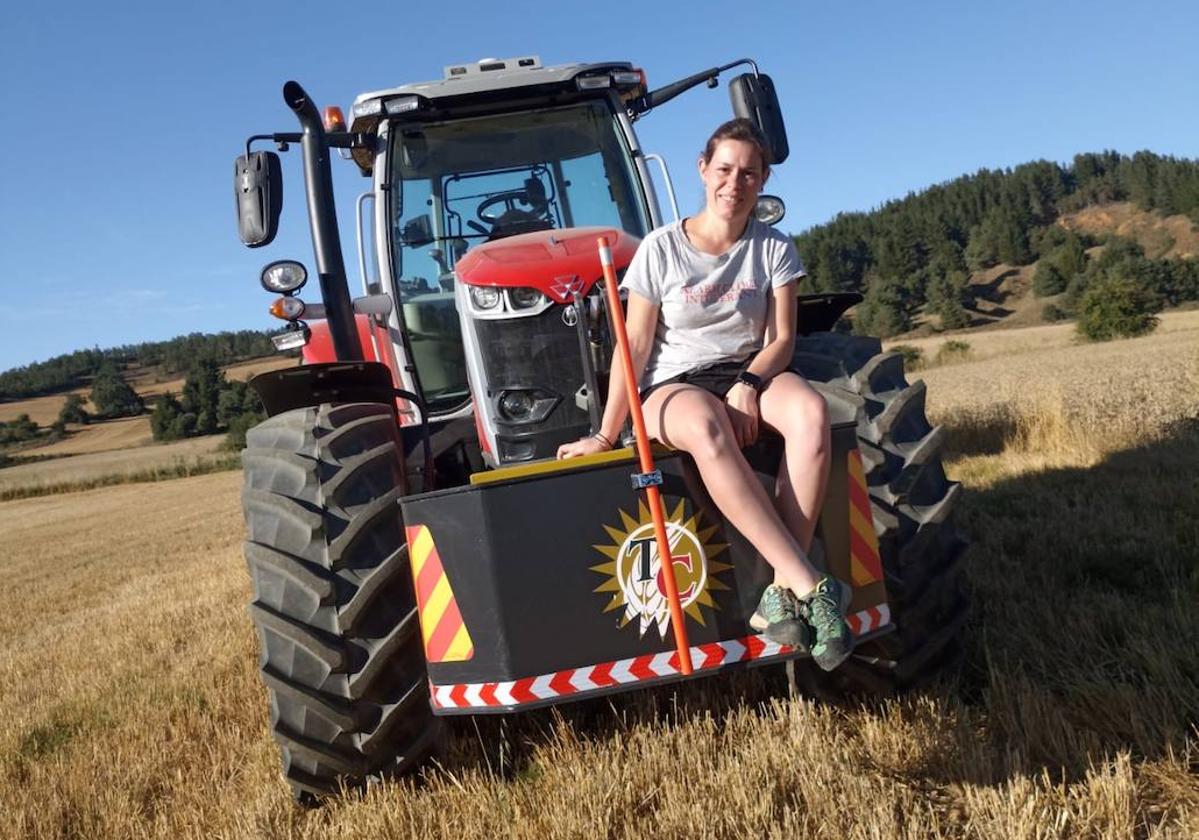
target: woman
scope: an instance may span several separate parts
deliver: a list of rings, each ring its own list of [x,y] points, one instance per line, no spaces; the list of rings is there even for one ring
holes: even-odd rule
[[[792,240],[754,218],[756,200],[769,175],[767,145],[752,122],[737,118],[717,128],[697,163],[706,196],[701,213],[651,232],[641,243],[622,282],[628,293],[626,323],[634,369],[638,376],[649,435],[692,456],[710,495],[728,522],[739,530],[775,570],[775,582],[765,590],[751,624],[777,643],[808,648],[817,664],[829,671],[851,654],[854,640],[843,616],[851,593],[847,586],[813,568],[807,556],[829,473],[830,429],[824,399],[788,367],[793,355],[797,313],[795,281],[805,274]],[[596,435],[559,447],[558,458],[569,458],[611,449],[629,412],[623,369],[613,365],[603,422]],[[785,443],[773,504],[740,451],[757,439],[761,426],[777,432]]]

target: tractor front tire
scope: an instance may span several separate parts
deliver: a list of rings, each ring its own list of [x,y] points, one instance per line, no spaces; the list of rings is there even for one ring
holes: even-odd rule
[[[243,508],[247,529],[245,554],[254,590],[249,612],[261,642],[261,674],[269,694],[271,733],[281,749],[284,774],[298,800],[309,803],[347,787],[361,787],[369,779],[407,771],[420,762],[433,746],[438,730],[430,709],[426,669],[399,502],[403,487],[403,471],[395,415],[387,405],[360,403],[297,409],[273,416],[249,431],[244,458]]]
[[[859,405],[857,430],[895,632],[860,645],[850,659],[828,675],[808,663],[796,670],[806,691],[829,699],[847,695],[887,695],[923,684],[953,663],[960,650],[958,638],[968,616],[969,602],[961,572],[961,560],[966,543],[953,525],[950,515],[962,487],[946,479],[941,460],[945,429],[931,426],[925,414],[925,383],[907,383],[901,353],[883,353],[878,339],[834,333],[816,333],[797,339],[794,365],[817,389]]]

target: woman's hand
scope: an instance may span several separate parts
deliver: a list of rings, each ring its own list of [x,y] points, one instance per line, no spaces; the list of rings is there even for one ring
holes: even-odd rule
[[[735,436],[738,447],[743,448],[752,444],[757,440],[759,428],[758,392],[748,385],[738,382],[731,387],[725,398],[726,408]]]
[[[585,437],[573,442],[560,445],[557,451],[557,460],[566,459],[608,451],[611,447],[607,446],[595,437]]]

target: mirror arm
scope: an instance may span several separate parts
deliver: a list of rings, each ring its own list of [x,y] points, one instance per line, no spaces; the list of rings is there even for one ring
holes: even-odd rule
[[[251,152],[251,146],[255,141],[266,140],[274,142],[280,151],[286,151],[288,144],[301,142],[303,137],[302,133],[292,132],[290,133],[256,134],[249,137],[246,141],[246,153],[247,158]]]
[[[754,76],[760,75],[757,65],[752,59],[743,58],[721,66],[713,67],[652,91],[630,103],[629,110],[632,115],[639,115],[665,103],[699,84],[706,82],[710,87],[715,87],[718,74],[743,64],[751,66]]]

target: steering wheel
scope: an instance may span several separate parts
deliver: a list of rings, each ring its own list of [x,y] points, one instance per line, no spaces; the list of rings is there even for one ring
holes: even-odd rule
[[[494,225],[505,213],[515,210],[532,215],[538,215],[531,209],[527,211],[517,207],[518,202],[532,208],[533,204],[527,191],[523,190],[514,190],[497,194],[486,199],[479,204],[476,209],[476,217],[488,225]],[[502,205],[502,209],[496,209]]]

